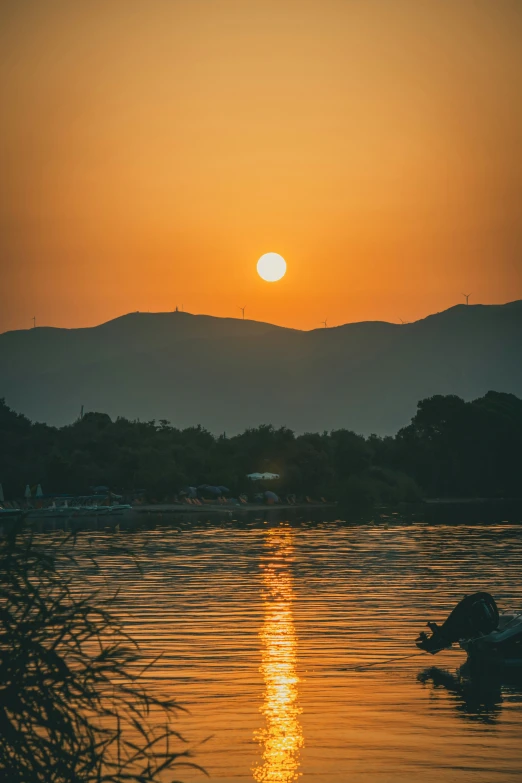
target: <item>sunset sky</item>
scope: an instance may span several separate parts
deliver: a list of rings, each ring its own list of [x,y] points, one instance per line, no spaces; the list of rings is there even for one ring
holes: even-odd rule
[[[1,91],[0,160],[0,331],[37,325],[89,326],[134,310],[170,310],[182,305],[189,312],[241,317],[239,306],[246,305],[245,317],[307,329],[359,320],[413,320],[463,301],[462,292],[471,293],[470,303],[493,303],[522,298],[522,2],[516,0],[86,0],[4,0],[0,6]],[[257,258],[271,250],[287,259],[287,275],[277,283],[263,282],[256,273]]]

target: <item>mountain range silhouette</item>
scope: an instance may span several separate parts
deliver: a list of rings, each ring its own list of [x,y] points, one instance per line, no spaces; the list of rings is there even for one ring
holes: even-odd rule
[[[76,420],[81,408],[139,420],[166,419],[179,428],[200,424],[211,431],[231,434],[262,423],[287,426],[299,432],[348,428],[360,433],[392,434],[409,422],[420,399],[437,394],[456,394],[469,401],[492,389],[522,395],[522,300],[502,305],[460,305],[412,323],[363,322],[307,331],[285,328],[262,322],[183,313],[131,313],[95,327],[76,329],[43,327],[0,334],[0,394],[11,407],[35,420],[61,426]]]

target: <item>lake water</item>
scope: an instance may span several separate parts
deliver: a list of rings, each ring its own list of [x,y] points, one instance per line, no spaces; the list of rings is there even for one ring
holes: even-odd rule
[[[458,670],[466,658],[461,651],[415,655],[414,639],[428,619],[442,620],[463,594],[486,589],[495,596],[501,610],[522,610],[522,525],[481,526],[408,524],[390,518],[389,523],[353,525],[337,522],[281,522],[275,517],[249,522],[179,523],[136,532],[91,532],[87,536],[95,548],[101,538],[122,541],[136,552],[145,571],[141,577],[126,557],[104,554],[99,575],[92,575],[93,585],[102,580],[122,589],[113,608],[146,650],[164,654],[150,677],[149,687],[181,701],[191,712],[179,717],[179,727],[212,779],[221,783],[288,783],[301,779],[322,783],[492,782],[522,781],[522,679],[474,681]],[[178,774],[183,781],[205,780],[200,773],[185,769]]]

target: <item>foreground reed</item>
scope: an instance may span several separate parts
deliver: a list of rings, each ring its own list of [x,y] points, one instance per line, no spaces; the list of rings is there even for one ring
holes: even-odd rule
[[[151,695],[143,686],[141,676],[155,662],[146,658],[109,610],[110,597],[93,592],[80,596],[72,578],[64,576],[63,563],[75,564],[73,537],[54,543],[37,543],[29,532],[23,530],[12,528],[0,542],[0,781],[7,783],[148,783],[174,780],[175,768],[184,765],[194,766],[188,759],[190,752],[180,749],[182,738],[171,722],[181,708],[175,701]]]

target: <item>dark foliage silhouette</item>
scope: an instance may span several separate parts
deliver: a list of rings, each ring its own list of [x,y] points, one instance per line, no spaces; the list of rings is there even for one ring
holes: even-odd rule
[[[68,537],[60,543],[35,543],[30,534],[13,530],[0,541],[0,780],[12,783],[150,783],[160,780],[161,773],[170,772],[172,781],[175,767],[187,762],[188,753],[181,748],[182,738],[172,725],[172,720],[181,708],[173,700],[159,698],[147,692],[140,680],[143,670],[152,664],[110,613],[107,600],[99,594],[80,595],[72,579],[63,575],[61,566],[74,560],[73,540]]]
[[[112,419],[105,413],[89,413],[71,425],[59,428],[31,422],[0,401],[0,474],[7,497],[21,497],[26,483],[43,485],[47,493],[87,493],[89,486],[106,485],[121,493],[144,487],[149,499],[165,500],[188,485],[210,484],[227,486],[235,494],[256,489],[246,477],[252,471],[280,473],[281,481],[271,486],[277,492],[345,499],[365,505],[415,500],[422,494],[437,497],[521,497],[522,464],[522,400],[511,394],[490,391],[483,397],[468,403],[453,394],[422,399],[410,424],[393,437],[361,436],[345,429],[296,435],[288,428],[262,425],[229,438],[224,435],[216,437],[201,427],[178,429],[165,420],[145,422]]]

